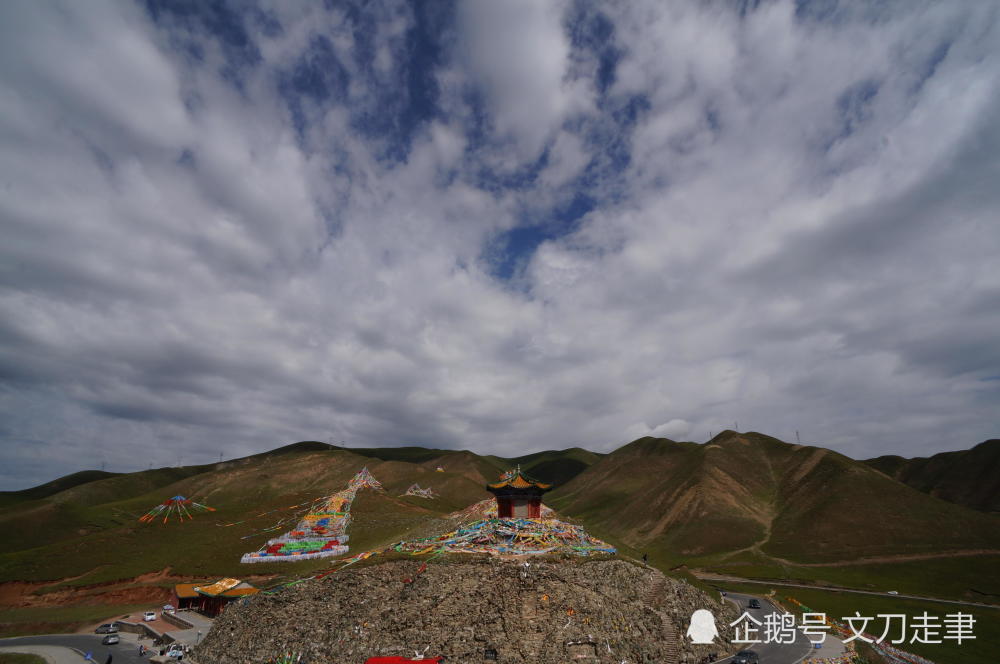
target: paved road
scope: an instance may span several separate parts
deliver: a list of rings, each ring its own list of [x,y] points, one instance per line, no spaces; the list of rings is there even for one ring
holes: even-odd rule
[[[813,590],[845,592],[880,596],[886,598],[902,598],[967,606],[999,609],[1000,605],[965,601],[944,599],[904,594],[891,594],[881,591],[869,591],[833,586],[820,586],[788,582],[756,580],[726,575],[696,572],[692,572],[693,575],[702,580],[709,582],[716,582],[724,587],[726,582],[795,587]]]
[[[24,644],[11,647],[0,645],[0,653],[8,653],[33,654],[41,657],[45,664],[80,664],[81,660],[80,654],[77,651],[58,646],[36,645],[25,645]]]
[[[34,645],[57,646],[68,648],[74,648],[85,653],[90,652],[97,664],[105,664],[109,653],[113,658],[113,664],[138,664],[144,662],[148,664],[148,656],[142,659],[138,656],[136,643],[132,640],[126,641],[124,638],[120,644],[106,646],[101,644],[101,636],[95,635],[62,634],[58,635],[43,635],[0,639],[0,646],[5,647],[24,645]],[[75,660],[82,664],[86,661],[82,656],[76,655]]]
[[[751,644],[745,644],[744,649],[751,650],[759,655],[760,664],[796,664],[812,653],[812,646],[808,639],[796,629],[795,642],[786,644],[771,643]],[[761,609],[748,609],[748,601],[756,596],[733,593],[728,593],[727,598],[737,604],[741,612],[745,612],[763,624],[766,614],[775,613],[785,613],[781,608],[774,605],[762,597],[756,597],[761,603]],[[717,662],[722,663],[731,661],[732,657],[728,657]],[[763,636],[762,627],[758,634],[759,638]]]

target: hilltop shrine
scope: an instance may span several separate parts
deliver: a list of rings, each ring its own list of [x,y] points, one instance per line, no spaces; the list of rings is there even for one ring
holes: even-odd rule
[[[502,476],[499,482],[486,485],[486,489],[495,495],[497,504],[497,517],[502,518],[525,518],[536,519],[541,518],[541,495],[552,488],[552,485],[538,482],[526,477],[519,468],[509,471]]]

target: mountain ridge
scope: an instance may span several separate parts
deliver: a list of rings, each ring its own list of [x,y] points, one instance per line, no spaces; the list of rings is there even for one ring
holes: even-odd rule
[[[763,558],[815,562],[857,555],[884,555],[944,548],[996,549],[1000,544],[1000,520],[933,497],[894,480],[863,463],[824,448],[791,444],[754,432],[741,433],[725,430],[703,445],[648,437],[636,440],[607,455],[553,493],[551,503],[557,509],[604,528],[615,528],[627,544],[636,548],[653,547],[672,551],[676,559],[749,553]],[[866,539],[861,545],[842,535],[865,531]]]
[[[938,453],[928,457],[905,458],[897,455],[886,455],[865,460],[865,463],[885,474],[918,490],[948,501],[982,511],[1000,513],[1000,439],[988,439],[970,449]]]
[[[558,515],[617,547],[622,557],[638,557],[645,552],[656,567],[714,570],[746,577],[848,580],[866,588],[878,587],[883,574],[892,574],[902,587],[927,593],[927,583],[963,598],[1000,594],[1000,517],[943,501],[896,480],[869,465],[824,448],[790,444],[762,434],[724,431],[705,444],[644,437],[603,455],[576,448],[545,451],[510,459],[461,451],[410,447],[395,451],[344,448],[317,441],[302,441],[264,453],[207,465],[154,469],[124,474],[75,474],[0,506],[0,590],[0,609],[20,607],[2,603],[30,588],[33,605],[120,596],[119,589],[160,602],[164,575],[176,580],[255,576],[266,585],[302,578],[329,566],[330,560],[240,565],[240,557],[292,526],[304,509],[321,497],[341,491],[354,474],[366,466],[386,490],[360,490],[351,508],[350,552],[374,551],[404,540],[436,536],[456,529],[454,514],[491,497],[484,484],[516,465],[533,478],[557,485],[542,498]],[[137,518],[166,498],[179,493],[216,509],[182,522],[143,524]],[[435,491],[434,499],[404,495],[413,484]],[[919,573],[907,560],[921,561]]]
[[[37,548],[55,555],[80,541],[126,541],[139,515],[169,495],[181,494],[219,509],[217,514],[184,524],[190,531],[199,530],[198,520],[240,522],[254,515],[337,491],[365,464],[385,484],[392,501],[372,501],[371,542],[443,516],[489,497],[483,485],[514,465],[539,480],[556,484],[545,501],[562,514],[633,550],[652,549],[679,563],[752,559],[810,565],[843,559],[1000,548],[1000,519],[926,494],[867,464],[824,448],[787,443],[763,434],[726,430],[704,444],[643,436],[605,455],[577,448],[544,451],[509,459],[466,451],[423,448],[345,448],[316,441],[302,441],[263,453],[212,464],[148,470],[123,474],[73,474],[19,494],[18,502],[2,504],[0,526],[12,534],[0,544],[0,578],[15,573],[19,552]],[[433,488],[440,498],[432,500],[400,496],[412,484]],[[225,547],[246,547],[254,544],[229,540]],[[866,533],[862,543],[850,542],[853,533]]]

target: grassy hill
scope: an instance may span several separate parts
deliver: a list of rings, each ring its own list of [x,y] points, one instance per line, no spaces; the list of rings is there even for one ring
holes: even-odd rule
[[[143,598],[142,588],[221,576],[256,577],[263,586],[328,566],[329,561],[240,565],[239,557],[292,526],[293,506],[339,491],[365,465],[386,488],[384,494],[361,490],[352,510],[351,549],[357,553],[448,525],[443,516],[490,496],[484,485],[515,464],[537,479],[557,484],[545,502],[630,555],[646,551],[661,568],[684,565],[755,578],[793,578],[865,588],[897,587],[925,593],[1000,602],[1000,517],[949,503],[896,480],[883,471],[822,448],[793,445],[760,434],[725,431],[705,445],[645,437],[603,456],[578,448],[546,451],[510,459],[461,451],[410,447],[387,449],[345,448],[306,440],[265,453],[219,463],[119,474],[85,471],[24,491],[0,495],[0,592],[7,586],[25,607],[73,589],[71,608],[104,604],[132,605]],[[137,518],[153,506],[178,493],[217,509],[184,522],[141,524]],[[440,496],[433,500],[401,496],[414,483],[434,489]]]
[[[578,447],[562,450],[550,450],[505,460],[510,464],[519,465],[523,471],[539,481],[560,485],[566,483],[584,471],[603,456]]]
[[[489,496],[482,486],[515,464],[532,476],[558,485],[545,501],[567,516],[577,518],[598,534],[634,550],[650,550],[672,564],[743,560],[765,565],[826,563],[859,558],[976,550],[1000,550],[1000,519],[943,501],[895,480],[869,465],[821,448],[792,445],[761,434],[724,431],[706,445],[646,437],[603,456],[578,448],[541,452],[510,459],[458,451],[410,447],[386,449],[346,449],[315,441],[304,441],[268,452],[222,463],[116,474],[85,471],[23,492],[0,509],[0,528],[9,535],[0,542],[0,579],[55,579],[88,571],[89,550],[129,551],[139,562],[127,566],[141,573],[165,568],[238,572],[237,554],[254,549],[270,535],[241,540],[247,533],[268,526],[281,515],[255,516],[337,491],[365,464],[383,483],[411,528]],[[145,526],[135,520],[149,508],[177,493],[218,509],[181,525]],[[159,541],[177,537],[212,540],[212,546],[196,556],[175,555]],[[441,495],[434,501],[400,496],[413,482],[433,489]],[[221,530],[213,524],[246,521],[243,527]],[[968,453],[990,451],[994,446],[984,443]],[[396,528],[388,528],[384,537],[394,536]]]
[[[35,487],[19,491],[10,491],[0,492],[0,508],[26,501],[43,499],[79,485],[90,483],[102,479],[114,477],[117,473],[94,470],[83,470],[57,479]]]
[[[1000,439],[990,439],[968,450],[940,453],[932,456],[907,459],[899,456],[883,456],[866,460],[867,464],[893,478],[923,492],[948,501],[986,512],[1000,512]]]
[[[550,503],[557,509],[616,535],[633,547],[651,549],[678,563],[743,554],[792,563],[817,563],[868,557],[973,549],[1000,549],[1000,519],[934,498],[896,481],[865,464],[826,449],[788,444],[762,434],[725,431],[705,445],[650,438],[639,439],[609,454],[551,494]]]
[[[84,471],[22,492],[9,492],[0,512],[0,529],[8,535],[0,541],[0,581],[55,581],[76,576],[75,585],[106,583],[170,568],[175,575],[200,576],[248,574],[248,568],[238,562],[241,554],[254,549],[281,532],[265,532],[243,539],[293,513],[285,508],[342,490],[352,475],[366,465],[385,487],[385,495],[362,491],[355,506],[350,532],[352,551],[365,550],[400,539],[409,531],[490,496],[483,486],[518,461],[477,455],[470,452],[412,447],[377,449],[343,448],[316,441],[303,441],[263,453],[215,464],[157,469],[125,474]],[[136,520],[150,508],[177,493],[217,509],[184,522],[141,524]],[[565,451],[567,466],[561,467],[561,452],[543,452],[526,461],[548,464],[554,475],[571,476],[597,455],[578,449]],[[253,574],[300,572],[309,565],[257,564],[252,567]],[[412,483],[434,489],[440,496],[433,500],[401,496]]]

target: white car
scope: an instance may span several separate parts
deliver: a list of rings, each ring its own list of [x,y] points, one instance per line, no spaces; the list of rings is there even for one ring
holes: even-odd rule
[[[178,660],[182,660],[184,656],[184,649],[181,645],[177,644],[172,644],[165,653],[167,657]]]
[[[896,595],[900,594],[896,591],[892,590],[893,591],[887,591],[887,594],[892,595]]]
[[[163,655],[153,655],[148,662],[151,664],[172,664],[177,661],[184,659],[184,649],[182,645],[175,643],[172,644],[165,650]]]
[[[156,611],[146,611],[143,615],[143,621],[152,621],[156,620]]]

